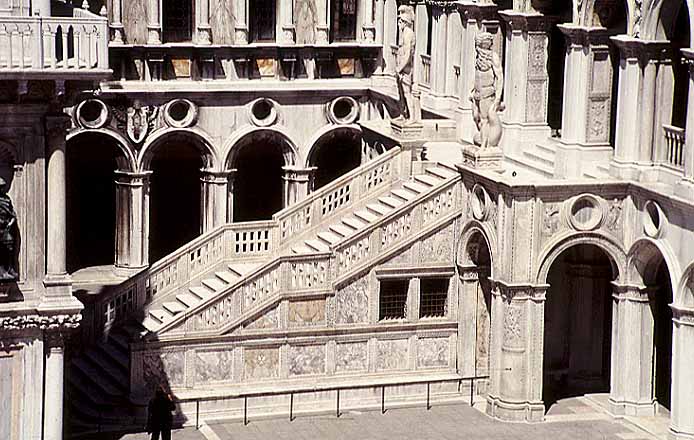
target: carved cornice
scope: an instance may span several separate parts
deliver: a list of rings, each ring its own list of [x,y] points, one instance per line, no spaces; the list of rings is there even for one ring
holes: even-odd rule
[[[608,46],[610,36],[614,34],[604,27],[592,27],[580,26],[568,23],[557,26],[565,36],[569,45],[585,47],[592,46],[601,45]]]
[[[457,9],[460,15],[465,19],[470,20],[485,21],[492,20],[499,21],[500,19],[498,12],[498,5],[491,3],[475,3],[468,1],[463,1],[461,2],[456,2]]]
[[[8,316],[0,317],[0,332],[33,329],[61,331],[70,330],[78,327],[82,318],[81,314],[73,314],[43,315],[34,314],[28,315]]]
[[[509,10],[498,11],[499,16],[505,21],[506,21],[511,31],[536,32],[548,32],[553,24],[559,21],[559,17],[546,15],[536,12],[521,12]]]

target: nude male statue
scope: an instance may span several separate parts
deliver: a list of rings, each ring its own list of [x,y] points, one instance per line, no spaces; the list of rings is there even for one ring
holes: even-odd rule
[[[473,118],[478,130],[473,137],[473,142],[482,148],[491,148],[498,147],[502,133],[501,121],[497,112],[503,110],[501,100],[503,88],[503,75],[501,63],[497,54],[492,49],[494,35],[487,32],[481,32],[475,39],[475,45],[476,53],[474,86],[470,93],[470,99],[472,106]]]
[[[400,33],[400,38],[396,62],[397,83],[399,95],[399,104],[401,113],[397,120],[406,120],[407,124],[415,123],[414,99],[412,94],[413,78],[413,68],[416,39],[415,41],[414,25],[415,15],[414,10],[411,6],[401,5],[398,9],[398,25]]]

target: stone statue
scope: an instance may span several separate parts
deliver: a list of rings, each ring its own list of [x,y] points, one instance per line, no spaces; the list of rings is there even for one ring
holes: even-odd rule
[[[18,234],[17,219],[11,199],[7,194],[7,185],[4,179],[0,178],[0,283],[17,281],[18,277],[16,250],[16,246],[18,239]]]
[[[413,72],[415,48],[415,38],[414,25],[415,15],[414,10],[411,6],[401,5],[398,9],[398,25],[400,33],[400,38],[396,62],[397,85],[399,96],[399,105],[401,113],[397,119],[401,121],[405,120],[409,124],[417,122],[412,91],[413,83]]]
[[[295,0],[295,22],[296,44],[314,44],[316,39],[315,36],[315,31],[317,12],[315,0]]]
[[[470,94],[472,105],[473,118],[478,130],[473,137],[473,143],[484,149],[498,147],[502,133],[502,127],[498,112],[504,108],[501,102],[503,87],[503,75],[501,63],[499,57],[492,49],[494,36],[487,32],[480,32],[475,39],[475,45],[476,53],[474,86]]]

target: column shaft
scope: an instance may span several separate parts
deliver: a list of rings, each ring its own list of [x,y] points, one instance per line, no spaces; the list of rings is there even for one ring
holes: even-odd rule
[[[433,13],[430,19],[434,20],[432,28],[432,39],[431,80],[431,90],[432,94],[442,96],[445,94],[446,68],[448,67],[452,70],[452,66],[447,66],[447,48],[448,18],[448,13],[440,7],[433,7]]]
[[[148,190],[150,172],[140,173],[133,173],[122,171],[116,171],[116,257],[115,266],[119,268],[133,269],[142,268],[148,264],[147,253],[148,245],[146,227],[148,214],[145,197]]]
[[[478,273],[475,267],[460,267],[460,291],[458,301],[458,373],[462,376],[471,377],[475,375],[476,353],[477,342],[476,337],[476,297],[479,280]]]
[[[148,0],[148,44],[161,44],[161,11],[160,7],[159,0]]]
[[[201,170],[201,211],[202,215],[201,226],[202,233],[206,232],[225,223],[226,223],[227,207],[227,186],[228,182],[227,178],[228,172],[216,172],[209,170]]]
[[[694,406],[692,402],[694,398],[694,380],[692,380],[691,369],[694,364],[694,324],[694,309],[673,305],[673,335],[672,382],[671,386],[672,394],[670,426],[669,431],[671,439],[684,440],[694,440]]]
[[[234,44],[247,44],[249,39],[248,36],[248,4],[249,0],[239,0],[233,2],[235,22],[235,31]]]
[[[63,395],[64,385],[63,381],[64,375],[64,348],[62,338],[59,334],[49,334],[46,339],[45,376],[44,403],[44,440],[62,440],[63,435]]]
[[[284,183],[283,200],[283,207],[287,207],[302,200],[312,191],[313,181],[313,174],[317,167],[301,168],[289,166],[285,166],[283,169],[284,173],[283,178]]]
[[[316,24],[316,44],[320,45],[329,44],[329,25],[330,21],[329,16],[329,0],[316,0],[316,9],[317,13]]]

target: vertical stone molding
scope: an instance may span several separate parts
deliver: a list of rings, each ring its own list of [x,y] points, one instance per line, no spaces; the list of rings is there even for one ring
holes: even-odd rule
[[[315,4],[317,13],[316,22],[316,45],[325,45],[329,43],[329,0],[316,0]]]
[[[285,166],[282,168],[284,172],[283,179],[284,186],[283,191],[283,207],[287,207],[304,199],[313,189],[313,181],[314,173],[317,168],[313,167],[303,168],[291,166]]]
[[[124,44],[124,37],[123,33],[124,31],[124,27],[122,23],[122,0],[112,0],[112,4],[111,19],[110,27],[112,31],[111,38],[111,44]]]
[[[249,0],[241,0],[233,2],[234,14],[235,21],[234,28],[235,32],[234,37],[234,44],[238,44],[240,45],[248,43],[248,35],[249,31],[248,24],[248,4]]]
[[[652,289],[636,285],[621,285],[613,282],[612,354],[611,359],[611,387],[609,401],[611,412],[616,415],[651,416],[655,414],[656,406],[653,391],[654,321],[650,303],[654,300]]]
[[[694,406],[691,402],[694,398],[694,381],[691,374],[694,363],[694,345],[692,341],[694,337],[694,309],[672,305],[673,317],[673,336],[672,381],[671,387],[672,391],[672,396],[669,434],[671,439],[684,440],[694,440]]]
[[[685,136],[685,142],[683,154],[684,174],[681,182],[679,182],[676,188],[676,193],[691,200],[694,199],[694,136]],[[693,103],[691,107],[694,107],[694,50],[690,49],[681,49],[682,61],[687,63],[689,75],[688,103]],[[686,121],[685,133],[694,133],[694,110],[690,110],[688,105]]]
[[[234,221],[233,217],[234,203],[234,183],[237,169],[230,169],[225,171],[227,182],[227,197],[226,208],[227,206],[226,222],[230,223]]]
[[[147,222],[148,212],[146,198],[151,172],[134,173],[123,171],[115,171],[116,197],[116,249],[115,264],[116,268],[137,269],[144,267],[148,264],[148,237]]]
[[[433,96],[441,97],[445,95],[445,89],[446,69],[453,67],[446,64],[447,58],[448,18],[448,11],[440,6],[433,6],[431,20],[433,20],[432,29],[433,35],[431,36],[432,40],[431,69],[430,78],[431,78],[430,91]]]
[[[45,122],[47,152],[48,150],[47,181],[47,205],[46,276],[44,280],[47,297],[62,297],[71,295],[71,281],[66,269],[66,135],[66,131],[70,124],[69,116],[61,115],[56,116],[47,116]]]
[[[395,56],[393,50],[398,46],[397,37],[397,8],[398,6],[396,0],[376,0],[380,3],[384,3],[384,21],[383,25],[384,29],[383,33],[384,35],[383,56],[387,73],[391,74],[395,74]]]
[[[64,375],[64,340],[62,334],[58,331],[50,331],[45,333],[45,376],[44,399],[44,440],[62,440],[63,428],[63,395],[64,385],[63,381]]]
[[[159,0],[148,0],[147,6],[148,20],[147,28],[148,30],[148,35],[147,40],[148,44],[161,44],[161,9]]]
[[[524,146],[547,138],[551,132],[547,122],[549,77],[547,67],[548,55],[549,31],[556,18],[535,12],[521,12],[506,10],[498,12],[506,24],[505,81],[505,91],[504,100],[506,107],[503,123],[505,135],[502,139],[502,148],[506,153],[513,152]]]
[[[476,350],[476,300],[479,281],[479,271],[477,266],[458,266],[458,271],[460,279],[460,283],[458,299],[458,345],[457,349],[458,367],[458,374],[465,377],[469,377],[476,376],[475,360]]]
[[[510,284],[495,280],[495,291],[492,298],[492,336],[491,353],[492,383],[487,403],[487,414],[502,420],[538,422],[544,419],[544,405],[542,401],[542,390],[544,314],[545,295],[548,285],[533,286],[526,284]]]
[[[374,20],[374,2],[379,0],[362,0],[361,10],[362,12],[361,23],[362,31],[361,40],[366,43],[374,43],[376,39],[376,30]]]
[[[280,0],[279,12],[280,16],[281,29],[282,31],[278,39],[279,42],[283,44],[294,44],[295,40],[294,14],[293,7],[293,0]]]
[[[204,45],[211,44],[212,40],[210,20],[210,0],[200,0],[195,3],[198,5],[197,30],[197,43]]]
[[[657,76],[658,64],[670,64],[670,43],[666,41],[648,41],[625,36],[610,37],[620,50],[620,61],[619,84],[617,103],[617,117],[614,156],[610,169],[612,175],[620,178],[639,179],[639,166],[650,166],[655,155],[653,149],[663,144],[658,136],[662,128],[657,127],[656,121],[660,121],[660,115],[657,115]],[[638,113],[632,110],[638,108]]]
[[[228,176],[229,172],[224,171],[220,172],[204,169],[201,172],[201,194],[202,234],[216,227],[226,223],[227,211],[227,194]]]

